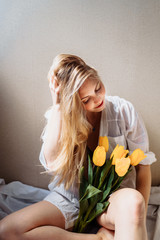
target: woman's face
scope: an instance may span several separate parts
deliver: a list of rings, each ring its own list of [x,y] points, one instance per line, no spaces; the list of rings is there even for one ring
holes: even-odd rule
[[[81,99],[84,109],[89,112],[98,112],[102,111],[105,107],[105,88],[103,84],[100,80],[96,79],[92,79],[88,78],[82,85],[79,90],[79,95]]]

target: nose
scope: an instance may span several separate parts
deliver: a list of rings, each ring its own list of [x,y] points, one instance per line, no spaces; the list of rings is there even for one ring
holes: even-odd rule
[[[100,103],[101,99],[101,97],[99,96],[95,96],[94,101],[95,104]]]

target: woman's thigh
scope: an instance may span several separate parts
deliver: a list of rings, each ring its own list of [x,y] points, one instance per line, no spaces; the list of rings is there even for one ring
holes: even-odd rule
[[[24,208],[20,210],[9,215],[2,220],[0,225],[6,228],[11,231],[15,231],[18,233],[24,233],[34,228],[47,225],[60,227],[61,228],[65,228],[65,219],[63,215],[59,209],[51,203],[47,201],[43,201],[39,202]]]
[[[141,199],[141,195],[137,190],[129,188],[123,188],[125,189],[121,189],[115,192],[110,196],[109,201],[110,203],[106,211],[100,215],[97,219],[97,221],[100,225],[105,227],[111,230],[115,230],[115,225],[116,221],[120,220],[121,221],[123,215],[124,218],[124,215],[129,217],[131,213],[132,215],[133,204],[139,201],[140,203]]]

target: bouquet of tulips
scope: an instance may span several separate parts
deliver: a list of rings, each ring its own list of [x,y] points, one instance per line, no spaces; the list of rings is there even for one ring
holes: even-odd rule
[[[81,168],[80,177],[81,182],[80,183],[79,198],[80,208],[79,215],[74,227],[74,231],[80,233],[85,232],[87,226],[98,216],[106,210],[109,204],[109,196],[119,188],[121,183],[126,176],[131,170],[131,166],[135,166],[146,157],[141,149],[135,149],[131,155],[129,155],[129,151],[124,149],[124,146],[117,145],[113,151],[109,159],[106,159],[106,154],[109,148],[108,138],[105,136],[103,137],[99,137],[99,146],[94,150],[93,154],[88,154],[88,178],[86,179],[84,175],[84,167]]]

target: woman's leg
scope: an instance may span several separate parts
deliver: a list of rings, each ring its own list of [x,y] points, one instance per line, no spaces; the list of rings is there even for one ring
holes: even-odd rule
[[[49,202],[45,201],[40,202],[32,205],[9,215],[3,219],[0,223],[0,240],[58,240],[107,240],[104,235],[100,233],[96,234],[79,234],[71,232],[64,230],[65,224],[65,220],[63,215],[58,208]]]
[[[107,240],[114,240],[114,231],[112,230],[110,230],[106,228],[103,227],[99,229],[101,230],[98,231],[98,234],[101,234],[101,236],[105,236]]]
[[[101,232],[104,233],[106,232],[106,237],[108,233],[108,239],[123,240],[147,240],[146,224],[145,207],[144,199],[142,195],[137,191],[133,189],[125,188],[120,190],[119,190],[112,194],[109,200],[110,204],[106,212],[104,212],[101,216],[97,218],[98,223],[105,228],[100,229]],[[112,236],[111,235],[112,231],[115,231],[114,237]],[[104,229],[108,229],[108,232]]]

